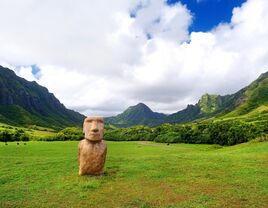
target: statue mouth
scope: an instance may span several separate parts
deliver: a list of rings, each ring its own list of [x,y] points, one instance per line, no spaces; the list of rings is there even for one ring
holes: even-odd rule
[[[102,139],[100,134],[98,133],[90,133],[89,135],[88,133],[87,139],[91,141],[100,141]]]
[[[99,136],[101,134],[97,133],[90,133],[89,136]]]

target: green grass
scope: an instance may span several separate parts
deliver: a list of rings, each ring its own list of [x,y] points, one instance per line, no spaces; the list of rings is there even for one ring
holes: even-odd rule
[[[31,136],[33,140],[39,139],[40,138],[53,136],[57,133],[56,132],[54,129],[48,128],[37,126],[30,126],[29,128],[23,127],[14,126],[3,123],[0,122],[0,131],[6,130],[10,130],[13,131],[21,129]]]
[[[105,173],[102,177],[78,177],[77,162],[77,142],[28,142],[27,145],[12,143],[6,146],[4,143],[0,143],[0,207],[106,207],[167,207],[171,208],[180,207],[221,207],[267,207],[268,201],[268,142],[256,143],[247,143],[230,147],[223,147],[215,145],[170,144],[172,145],[143,142],[108,142],[108,152]]]
[[[32,131],[27,130],[26,132],[27,132],[31,135],[32,135],[34,139],[37,138],[43,137],[47,137],[52,136],[56,134],[56,132],[49,131],[35,130],[30,130]]]

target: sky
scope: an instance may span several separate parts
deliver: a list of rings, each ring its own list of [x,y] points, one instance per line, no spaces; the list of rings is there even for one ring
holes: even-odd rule
[[[35,81],[46,87],[67,107],[75,110],[85,115],[94,115],[109,116],[119,114],[128,107],[141,102],[145,103],[154,111],[170,114],[185,108],[189,104],[197,103],[201,95],[206,93],[223,95],[234,93],[247,85],[268,69],[268,4],[268,0],[175,0],[118,0],[112,1],[100,0],[96,1],[90,0],[0,0],[0,65],[11,68],[20,76],[30,81]]]
[[[242,5],[241,4],[245,2],[245,0],[182,0],[179,2],[181,2],[187,6],[187,7],[191,12],[193,19],[193,21],[189,28],[190,33],[191,32],[207,32],[220,23],[226,23],[230,22],[232,15],[232,11],[234,7],[238,7]],[[169,0],[166,2],[170,5],[177,3],[180,0]]]

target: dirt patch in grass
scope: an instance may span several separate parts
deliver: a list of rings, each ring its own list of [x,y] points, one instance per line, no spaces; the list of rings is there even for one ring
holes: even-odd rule
[[[190,193],[201,194],[208,194],[215,195],[228,189],[228,187],[223,185],[223,184],[218,185],[216,184],[210,184],[198,182],[193,182],[195,183],[191,183],[187,184],[186,189],[186,191]]]
[[[249,199],[246,197],[225,197],[227,198],[222,198],[219,202],[215,208],[235,208],[267,208],[268,201],[267,198],[261,197],[257,200],[257,199],[254,200],[254,204],[251,199]]]
[[[189,200],[189,196],[176,192],[177,187],[176,184],[172,184],[166,182],[156,181],[136,180],[134,181],[117,181],[116,184],[108,184],[104,186],[100,192],[91,195],[91,199],[96,202],[97,201],[102,202],[101,206],[96,203],[94,207],[164,207],[182,202],[188,200]],[[101,200],[98,196],[108,196],[110,197]]]

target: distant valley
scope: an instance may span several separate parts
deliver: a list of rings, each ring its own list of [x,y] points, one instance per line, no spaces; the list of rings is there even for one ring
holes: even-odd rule
[[[183,123],[199,121],[213,118],[220,119],[225,119],[238,116],[242,116],[248,114],[252,115],[256,112],[268,112],[268,72],[262,74],[259,78],[246,87],[231,95],[216,95],[204,94],[195,105],[189,105],[184,109],[169,115],[152,111],[148,106],[142,103],[130,107],[120,114],[116,116],[105,118],[105,122],[109,125],[117,127],[128,127],[137,125],[156,126],[165,123]],[[15,125],[35,125],[59,129],[70,126],[76,126],[80,127],[85,116],[77,112],[68,109],[51,93],[44,87],[40,86],[35,82],[30,82],[18,76],[11,70],[0,66],[0,122]]]
[[[122,113],[116,116],[110,117],[105,118],[106,123],[119,127],[128,127],[136,125],[140,125],[155,126],[159,125],[163,123],[183,123],[206,119],[214,117],[218,118],[222,117],[239,116],[252,112],[255,110],[266,111],[268,112],[268,72],[262,74],[259,78],[246,87],[233,94],[221,96],[222,95],[216,95],[204,94],[195,105],[188,105],[187,108],[172,114],[166,115],[161,113],[153,112],[149,107],[142,103],[137,104],[136,106],[132,106],[127,109]]]

